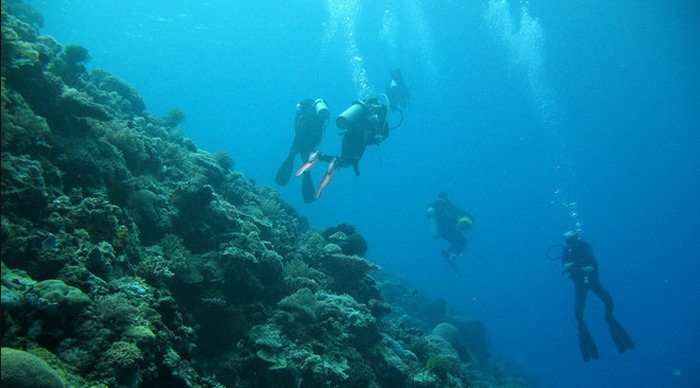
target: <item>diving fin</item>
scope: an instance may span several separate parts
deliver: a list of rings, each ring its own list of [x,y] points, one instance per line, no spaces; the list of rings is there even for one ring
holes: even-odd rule
[[[320,150],[317,150],[310,154],[307,161],[295,174],[297,177],[302,175],[304,173],[310,169],[318,162],[320,154]]]
[[[311,178],[310,171],[303,174],[302,187],[302,195],[304,202],[309,203],[314,202],[316,198],[315,195],[315,191],[312,179]]]
[[[445,257],[445,259],[448,263],[455,274],[460,277],[463,277],[463,275],[457,264],[454,256],[449,256]]]
[[[329,165],[326,174],[320,184],[314,196],[315,198],[319,198],[322,192],[328,185],[335,174],[337,168],[336,166],[337,158],[333,158],[329,163]]]
[[[585,324],[579,324],[578,330],[579,334],[579,339],[580,351],[583,358],[584,362],[588,362],[592,359],[599,360],[599,354],[596,345]]]
[[[625,330],[612,314],[608,314],[606,317],[609,327],[612,339],[619,353],[623,353],[627,350],[633,349],[635,346],[634,344]]]
[[[288,183],[292,173],[295,154],[291,154],[282,164],[279,168],[275,177],[275,181],[278,185],[282,186],[286,186]]]

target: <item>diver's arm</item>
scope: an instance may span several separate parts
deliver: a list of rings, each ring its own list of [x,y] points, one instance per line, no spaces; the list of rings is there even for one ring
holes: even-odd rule
[[[468,217],[471,219],[475,218],[474,217],[471,213],[455,207],[456,210],[459,218],[464,217]]]
[[[562,252],[562,256],[563,272],[575,273],[582,274],[595,272],[597,268],[597,264],[590,244],[582,241],[580,246],[572,249],[565,247]]]
[[[563,265],[563,273],[566,272],[572,272],[572,271],[574,268],[574,263],[572,262],[564,262]]]
[[[596,258],[591,245],[585,242],[581,242],[585,245],[581,256],[580,263],[581,267],[588,267],[590,266],[595,267],[597,264]]]
[[[562,251],[561,256],[561,260],[563,267],[563,269],[562,273],[571,272],[573,269],[574,264],[574,260],[568,248],[565,246]]]

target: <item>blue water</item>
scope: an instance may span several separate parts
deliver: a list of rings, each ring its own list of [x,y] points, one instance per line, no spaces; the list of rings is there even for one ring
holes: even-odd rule
[[[441,1],[437,6],[415,0],[343,1],[225,1],[35,0],[47,23],[42,31],[65,43],[87,46],[93,58],[88,67],[108,69],[138,89],[151,112],[163,114],[175,106],[186,112],[185,132],[204,150],[230,150],[238,169],[261,184],[274,185],[273,177],[292,140],[295,103],[305,97],[325,97],[334,115],[340,113],[353,99],[382,91],[391,68],[401,67],[414,101],[405,112],[405,122],[379,147],[369,149],[361,163],[359,179],[349,169],[340,171],[318,202],[308,205],[301,202],[300,181],[279,189],[283,197],[319,228],[346,222],[354,224],[370,243],[369,257],[388,271],[405,276],[413,286],[485,321],[495,353],[548,387],[700,387],[700,285],[700,151],[700,7],[693,1],[645,2],[623,1]],[[578,352],[572,286],[557,263],[545,260],[546,247],[560,242],[560,234],[578,224],[598,255],[604,284],[615,298],[617,315],[638,346],[622,356],[616,353],[604,323],[602,303],[589,296],[587,320],[601,352],[602,361],[584,365]],[[437,255],[446,243],[430,239],[424,210],[440,190],[448,192],[454,202],[477,216],[467,252],[461,260],[465,277],[456,277]],[[321,148],[330,153],[338,152],[340,140],[333,125],[327,131]],[[317,181],[324,167],[315,167]]]

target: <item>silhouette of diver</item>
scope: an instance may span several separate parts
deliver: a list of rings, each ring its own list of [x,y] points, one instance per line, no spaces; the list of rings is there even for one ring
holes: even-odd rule
[[[330,115],[326,103],[320,99],[314,100],[307,99],[300,101],[297,105],[297,113],[295,119],[295,136],[287,157],[278,170],[274,181],[281,186],[286,186],[292,174],[294,159],[298,153],[301,158],[305,162],[318,146],[323,136],[323,132]],[[310,172],[306,171],[303,175],[302,188],[302,192],[303,200],[308,203],[316,200],[314,187]]]
[[[593,291],[605,305],[605,318],[608,324],[612,339],[619,353],[634,348],[634,344],[623,327],[616,319],[613,314],[614,304],[612,297],[600,282],[598,264],[590,244],[580,239],[577,231],[573,230],[563,234],[566,244],[562,250],[561,259],[564,268],[563,273],[568,273],[575,285],[575,315],[578,325],[580,351],[584,361],[599,360],[599,355],[597,347],[584,321],[584,309],[588,290]]]
[[[391,71],[391,78],[386,87],[386,94],[389,101],[389,106],[392,108],[396,108],[399,106],[404,108],[410,105],[410,95],[403,79],[402,73],[400,69],[395,69]]]
[[[319,150],[312,153],[307,161],[297,172],[297,176],[304,174],[320,160],[328,163],[327,171],[314,195],[316,199],[328,185],[338,169],[343,167],[352,166],[356,176],[359,176],[359,163],[368,145],[379,144],[389,136],[388,117],[388,111],[387,106],[380,104],[377,98],[371,98],[365,101],[360,100],[354,101],[336,120],[336,126],[342,130],[344,129],[340,156],[323,155]]]
[[[467,240],[462,231],[471,229],[473,225],[473,216],[469,213],[456,207],[449,199],[446,193],[442,192],[438,194],[438,199],[429,206],[426,213],[430,223],[431,234],[433,238],[441,237],[451,244],[448,248],[442,251],[441,255],[448,263],[457,275],[462,276],[456,262],[456,257],[460,255],[466,248]]]

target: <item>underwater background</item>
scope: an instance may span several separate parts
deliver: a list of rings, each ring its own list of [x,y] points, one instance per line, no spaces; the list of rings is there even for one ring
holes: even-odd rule
[[[30,1],[46,21],[40,31],[64,44],[78,44],[90,50],[89,68],[105,68],[138,90],[149,112],[162,115],[177,107],[187,115],[181,126],[198,147],[208,151],[228,150],[237,169],[260,184],[274,186],[273,177],[292,140],[295,103],[304,98],[325,98],[334,118],[354,100],[382,92],[391,70],[400,67],[413,98],[401,124],[380,147],[370,147],[360,164],[360,178],[347,169],[341,170],[317,202],[303,204],[297,179],[278,189],[283,199],[318,228],[350,223],[368,240],[367,258],[389,273],[405,277],[417,292],[444,299],[453,307],[485,323],[494,354],[514,364],[543,387],[700,387],[700,334],[697,330],[700,313],[700,237],[700,7],[693,1],[650,2],[462,1],[138,1]],[[602,355],[600,362],[583,363],[579,355],[573,311],[573,288],[557,262],[547,261],[546,249],[561,242],[562,233],[577,226],[598,255],[602,281],[616,301],[616,313],[638,347],[618,356],[604,324],[602,303],[590,296],[585,316]],[[438,255],[447,243],[430,238],[424,211],[440,190],[448,193],[454,203],[476,215],[466,254],[458,260],[464,276],[456,277]],[[320,149],[338,151],[340,138],[334,125],[328,127]],[[322,168],[314,169],[314,179],[320,179]]]

